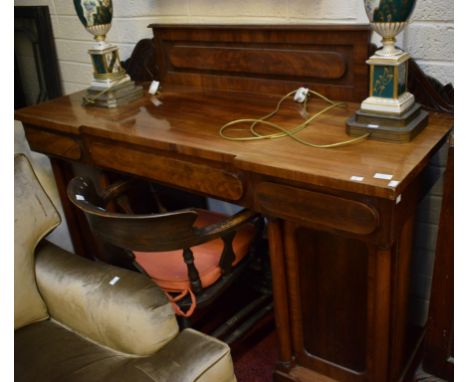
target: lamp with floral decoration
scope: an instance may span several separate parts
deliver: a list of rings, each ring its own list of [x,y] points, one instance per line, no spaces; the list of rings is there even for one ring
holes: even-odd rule
[[[90,55],[94,70],[91,86],[87,90],[87,94],[84,98],[84,103],[104,107],[112,108],[139,98],[143,93],[142,88],[134,84],[122,66],[120,60],[118,47],[105,41],[106,35],[111,27],[113,12],[112,0],[73,0],[76,12],[81,22],[85,27],[87,31],[93,35],[96,42],[95,46],[88,51]]]
[[[368,59],[367,63],[370,67],[369,97],[361,103],[361,108],[347,122],[347,133],[354,136],[370,133],[369,138],[397,142],[406,142],[412,140],[428,123],[428,113],[421,109],[421,105],[415,102],[414,96],[408,91],[407,84],[409,54],[399,49],[395,45],[397,36],[404,28],[416,4],[416,0],[364,0],[365,8],[373,30],[382,36],[383,47]]]

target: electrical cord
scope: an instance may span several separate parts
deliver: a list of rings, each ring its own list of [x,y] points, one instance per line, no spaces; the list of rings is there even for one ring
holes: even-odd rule
[[[220,128],[219,132],[220,136],[227,140],[236,141],[252,141],[266,139],[275,139],[287,136],[306,146],[318,148],[333,148],[356,143],[365,139],[371,134],[367,133],[361,136],[345,141],[329,144],[315,144],[308,141],[297,136],[298,133],[303,130],[314,120],[323,114],[336,107],[347,105],[343,102],[336,102],[331,100],[317,92],[309,89],[299,88],[283,96],[277,104],[275,110],[268,114],[257,119],[251,118],[238,119],[227,123]],[[299,91],[304,91],[305,98],[303,99],[304,112],[307,113],[307,104],[311,93],[320,98],[330,104],[330,105],[308,118],[302,123],[292,129],[287,129],[277,124],[266,120],[277,114],[281,107],[282,103],[290,97],[295,94],[295,101]],[[226,129],[236,125],[250,123],[249,131],[251,135],[244,137],[233,137],[225,134]],[[268,134],[261,134],[255,129],[259,125],[264,125],[270,127],[279,131],[279,132]]]

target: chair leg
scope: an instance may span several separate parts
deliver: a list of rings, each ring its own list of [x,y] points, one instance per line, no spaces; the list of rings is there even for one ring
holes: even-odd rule
[[[265,306],[253,315],[248,319],[229,335],[222,340],[229,345],[231,345],[237,340],[242,337],[258,322],[269,313],[273,311],[273,303],[271,302]]]
[[[257,311],[269,300],[271,300],[271,295],[267,295],[265,294],[256,299],[249,304],[238,312],[223,324],[210,334],[216,338],[220,338],[224,335],[230,331],[240,322],[251,315],[253,311]]]

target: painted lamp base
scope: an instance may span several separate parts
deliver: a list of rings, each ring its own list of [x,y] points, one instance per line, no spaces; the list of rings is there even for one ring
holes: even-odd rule
[[[414,103],[408,110],[400,115],[383,114],[375,113],[360,109],[347,122],[346,132],[351,136],[360,136],[367,133],[371,133],[368,139],[402,143],[411,141],[423,128],[427,126],[428,120],[428,113],[422,109],[420,104]]]
[[[111,88],[112,87],[120,85],[125,83],[131,81],[130,77],[126,74],[124,74],[122,78],[118,80],[112,79],[98,79],[94,78],[91,83],[91,85],[89,89],[94,90],[99,90],[99,91]]]
[[[390,98],[377,97],[373,96],[369,97],[361,103],[361,108],[363,111],[367,111],[371,113],[380,113],[400,115],[404,113],[408,110],[414,105],[415,99],[413,95],[409,92],[405,92],[396,99]]]
[[[143,95],[143,90],[141,86],[136,86],[124,69],[121,65],[117,46],[111,45],[101,41],[95,48],[89,51],[94,68],[94,77],[90,87],[87,90],[87,94],[83,99],[83,104],[107,108],[114,108],[133,101],[139,98]]]
[[[415,102],[415,97],[408,90],[407,84],[408,80],[408,62],[410,58],[409,54],[401,51],[392,55],[376,54],[369,58],[366,63],[370,66],[369,97],[362,102],[360,110],[347,121],[347,133],[352,136],[360,136],[370,132],[369,139],[380,140],[399,143],[408,142],[416,136],[428,123],[428,113],[422,110],[420,105]]]

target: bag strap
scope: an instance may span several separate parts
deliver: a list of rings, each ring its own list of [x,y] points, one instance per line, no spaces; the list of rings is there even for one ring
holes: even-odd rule
[[[193,313],[195,309],[197,304],[195,295],[190,288],[182,291],[177,295],[175,296],[170,295],[169,292],[165,291],[164,292],[169,300],[171,304],[173,309],[177,315],[184,317],[190,317]],[[189,292],[191,299],[191,304],[188,310],[185,313],[177,304],[177,302],[184,298]]]

